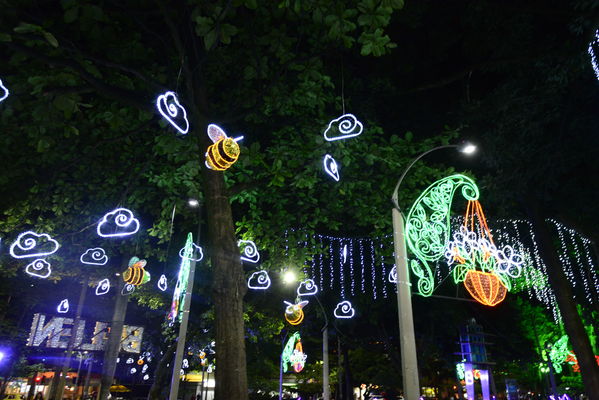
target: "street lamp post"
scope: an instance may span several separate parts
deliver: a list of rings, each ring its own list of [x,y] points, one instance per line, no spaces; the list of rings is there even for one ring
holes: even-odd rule
[[[403,172],[396,185],[391,199],[393,204],[392,215],[394,246],[394,253],[397,276],[396,281],[400,338],[403,386],[405,400],[416,400],[420,398],[420,392],[416,349],[410,286],[405,235],[404,229],[405,223],[398,202],[398,194],[399,188],[405,176],[415,163],[427,154],[440,149],[449,148],[457,148],[461,153],[472,154],[477,148],[471,144],[465,143],[460,145],[446,145],[433,148],[421,154],[413,160]]]

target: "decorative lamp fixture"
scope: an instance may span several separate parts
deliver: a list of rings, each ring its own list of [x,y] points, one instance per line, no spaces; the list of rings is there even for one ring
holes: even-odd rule
[[[206,157],[206,166],[210,169],[218,171],[224,171],[233,165],[237,160],[240,153],[240,149],[237,141],[243,139],[243,136],[233,139],[228,137],[222,128],[214,124],[210,124],[207,129],[207,133],[213,144],[209,146],[205,155]]]

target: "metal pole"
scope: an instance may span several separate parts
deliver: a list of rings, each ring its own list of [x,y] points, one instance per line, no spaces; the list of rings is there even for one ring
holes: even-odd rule
[[[175,355],[169,396],[169,400],[177,400],[180,378],[180,373],[183,357],[185,350],[185,346],[191,299],[192,294],[196,262],[194,258],[190,262],[190,266],[187,289],[184,299],[184,305],[182,319],[179,328],[179,332],[177,346]]]
[[[420,396],[418,370],[415,339],[412,310],[411,293],[411,289],[409,281],[409,277],[403,217],[398,209],[394,207],[392,211],[395,262],[397,273],[397,295],[400,337],[404,398],[407,400],[418,400]]]
[[[323,400],[330,400],[329,372],[329,361],[328,338],[328,323],[323,329],[323,389]]]
[[[92,367],[93,362],[94,360],[93,355],[90,354],[90,355],[87,360],[88,364],[88,368],[86,376],[82,394],[81,398],[85,400],[88,396]]]

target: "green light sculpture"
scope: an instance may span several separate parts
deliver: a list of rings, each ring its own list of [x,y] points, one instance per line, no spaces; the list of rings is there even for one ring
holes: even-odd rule
[[[553,367],[556,373],[562,373],[562,364],[565,363],[568,356],[570,352],[568,348],[568,336],[563,334],[553,345],[549,351],[549,357],[553,365]]]
[[[299,332],[295,332],[289,339],[284,348],[283,352],[281,356],[281,361],[283,368],[283,372],[287,373],[288,369],[288,365],[293,365],[295,372],[299,372],[303,369],[306,358],[306,356],[303,352],[301,345],[301,338]]]
[[[437,181],[430,186],[420,195],[411,208],[406,221],[405,234],[408,247],[418,260],[410,260],[411,271],[418,277],[417,285],[419,294],[430,297],[434,288],[434,276],[429,264],[443,257],[450,237],[450,212],[452,203],[456,190],[461,187],[461,192],[466,200],[477,200],[479,196],[479,191],[473,180],[461,174],[456,174]]]
[[[181,259],[181,263],[178,275],[178,279],[174,290],[170,313],[169,313],[168,317],[170,324],[174,324],[177,319],[180,323],[183,314],[184,298],[187,290],[190,267],[190,262],[193,257],[193,238],[191,233],[188,233],[186,242]]]

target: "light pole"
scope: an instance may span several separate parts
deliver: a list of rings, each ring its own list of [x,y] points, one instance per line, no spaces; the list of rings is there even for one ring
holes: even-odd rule
[[[439,146],[422,153],[411,162],[401,175],[396,185],[391,199],[393,204],[392,213],[395,263],[397,272],[397,280],[396,278],[399,323],[403,386],[405,400],[418,400],[420,396],[419,380],[412,309],[411,294],[404,227],[405,223],[398,202],[398,190],[405,176],[415,163],[427,154],[440,149],[449,148],[456,148],[464,154],[473,154],[477,147],[469,143],[465,143],[458,145],[449,145]]]

